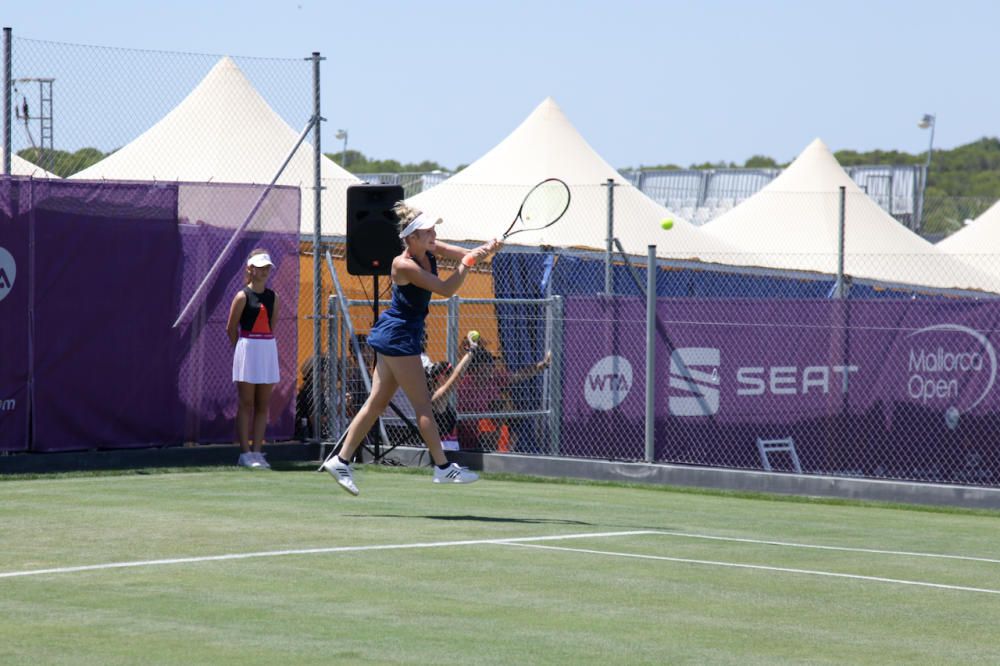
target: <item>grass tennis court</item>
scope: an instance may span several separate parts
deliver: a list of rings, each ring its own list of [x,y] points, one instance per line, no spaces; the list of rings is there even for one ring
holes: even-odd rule
[[[428,471],[361,467],[356,475],[362,494],[353,499],[310,467],[298,466],[272,472],[204,468],[149,474],[64,475],[0,480],[3,564],[0,573],[0,664],[196,664],[389,663],[433,664],[732,663],[994,663],[1000,654],[1000,514],[984,512],[944,511],[679,491],[660,488],[490,477],[468,487],[434,487]]]

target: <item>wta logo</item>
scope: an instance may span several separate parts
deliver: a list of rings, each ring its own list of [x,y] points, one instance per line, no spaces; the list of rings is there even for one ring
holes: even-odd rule
[[[719,372],[721,352],[718,348],[679,348],[672,351],[670,366],[670,387],[688,394],[680,396],[670,396],[668,402],[670,414],[677,416],[706,416],[718,413],[720,402],[720,381]]]
[[[633,371],[630,362],[622,356],[608,356],[601,359],[594,364],[588,373],[584,381],[584,395],[587,403],[592,409],[604,411],[610,410],[621,404],[627,396],[633,383]]]
[[[0,246],[0,302],[4,299],[12,289],[16,276],[16,264],[12,255],[4,248]]]

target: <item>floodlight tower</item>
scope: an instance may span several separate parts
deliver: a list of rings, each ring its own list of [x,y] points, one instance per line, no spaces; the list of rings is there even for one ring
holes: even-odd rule
[[[917,220],[920,225],[918,231],[923,228],[924,207],[927,184],[932,156],[934,135],[936,123],[936,114],[924,114],[920,121],[916,125],[921,129],[930,129],[930,135],[928,151],[923,171],[922,183]]]
[[[334,137],[338,140],[342,140],[343,142],[342,158],[341,162],[342,162],[341,166],[346,169],[347,165],[347,151],[348,131],[345,129],[338,129]]]
[[[17,118],[23,121],[31,146],[36,150],[38,165],[49,171],[53,171],[55,158],[53,136],[53,86],[54,78],[29,78],[13,79],[12,84],[14,92],[20,94],[21,99],[15,102],[15,109]],[[37,112],[33,115],[26,95],[18,89],[18,84],[31,84],[38,83],[38,103]],[[31,120],[37,120],[39,124],[39,142],[36,146],[30,127]]]

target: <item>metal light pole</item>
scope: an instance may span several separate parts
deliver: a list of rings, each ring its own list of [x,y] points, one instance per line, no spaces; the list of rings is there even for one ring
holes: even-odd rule
[[[929,145],[926,159],[923,171],[922,185],[919,203],[918,220],[921,229],[923,228],[925,195],[931,162],[932,157],[934,134],[936,123],[936,114],[924,114],[920,121],[916,125],[921,129],[930,129]]]
[[[341,166],[346,168],[347,164],[347,151],[348,131],[344,129],[338,129],[335,138],[343,141],[342,162]]]

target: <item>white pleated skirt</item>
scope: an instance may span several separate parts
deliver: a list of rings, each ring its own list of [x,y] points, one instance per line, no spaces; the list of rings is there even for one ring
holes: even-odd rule
[[[277,384],[280,380],[280,375],[276,339],[257,339],[240,337],[236,343],[233,360],[233,381],[255,384]]]

